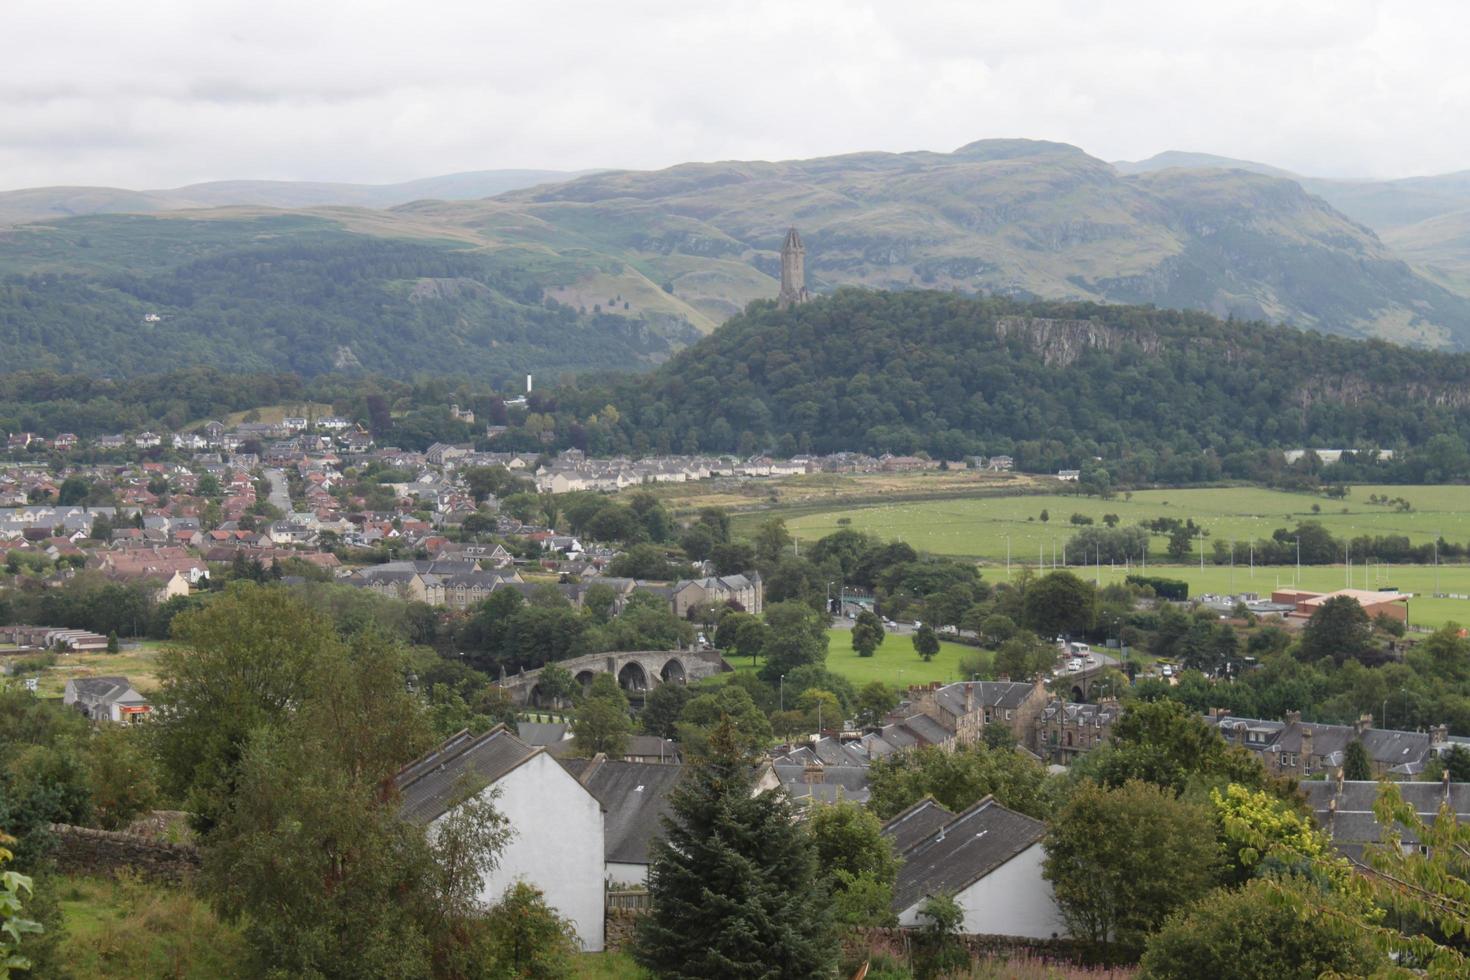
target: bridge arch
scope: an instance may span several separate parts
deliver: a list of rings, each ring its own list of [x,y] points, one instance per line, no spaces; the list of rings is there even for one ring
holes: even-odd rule
[[[641,663],[636,660],[630,660],[618,671],[617,678],[619,687],[628,692],[646,692],[650,687],[648,675]]]
[[[544,703],[545,698],[543,690],[539,684],[535,684],[532,688],[528,696],[528,701],[531,706],[539,708],[548,706]]]
[[[1086,701],[1086,692],[1082,683],[1073,685],[1071,692],[1071,701],[1079,703]]]
[[[583,694],[587,694],[596,675],[591,669],[581,671],[575,675],[575,681],[580,687]]]
[[[678,658],[670,658],[663,666],[660,672],[661,682],[667,683],[686,684],[687,676],[683,662]]]

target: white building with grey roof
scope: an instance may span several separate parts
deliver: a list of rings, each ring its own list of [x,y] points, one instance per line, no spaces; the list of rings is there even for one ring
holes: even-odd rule
[[[529,746],[501,725],[479,736],[459,733],[403,769],[394,777],[404,819],[428,826],[430,831],[470,795],[493,793],[493,805],[507,820],[512,837],[499,857],[498,866],[485,877],[478,900],[487,907],[499,901],[509,887],[522,878],[542,891],[548,904],[573,923],[584,951],[602,951],[604,944],[604,879],[605,845],[603,808],[597,797],[543,748]]]

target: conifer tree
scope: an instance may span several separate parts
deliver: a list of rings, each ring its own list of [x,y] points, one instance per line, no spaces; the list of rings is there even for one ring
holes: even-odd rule
[[[1361,739],[1355,739],[1347,745],[1344,752],[1343,767],[1344,779],[1361,781],[1373,779],[1370,757]]]
[[[831,976],[838,961],[828,902],[810,838],[796,825],[789,800],[781,793],[754,794],[754,769],[731,722],[723,722],[711,733],[708,752],[673,793],[663,840],[656,843],[648,881],[652,908],[641,920],[634,957],[662,978],[764,978],[772,980]]]

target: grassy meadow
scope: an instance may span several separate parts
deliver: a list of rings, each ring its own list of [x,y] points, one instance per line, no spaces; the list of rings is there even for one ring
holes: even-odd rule
[[[1274,530],[1308,519],[1320,521],[1334,536],[1402,534],[1415,543],[1434,541],[1437,533],[1454,542],[1470,540],[1470,488],[1459,486],[1353,486],[1349,498],[1338,501],[1319,496],[1248,487],[1146,490],[1108,500],[1070,495],[992,496],[879,504],[792,515],[787,526],[799,540],[813,541],[845,525],[890,540],[901,540],[928,552],[1004,561],[1008,545],[1012,560],[1034,562],[1042,552],[1049,563],[1053,546],[1058,553],[1077,528],[1068,521],[1073,513],[1089,516],[1100,526],[1104,515],[1117,514],[1123,527],[1160,516],[1194,520],[1208,531],[1207,550],[1215,539],[1244,541],[1268,538]],[[1414,509],[1405,513],[1366,500],[1373,493],[1407,499]],[[1166,554],[1167,537],[1154,534],[1149,545],[1149,555],[1160,559]],[[1041,511],[1047,510],[1050,520],[1042,522]]]
[[[860,657],[851,645],[851,631],[847,629],[831,629],[829,633],[829,650],[825,666],[829,670],[849,680],[859,689],[875,679],[893,686],[904,687],[937,681],[948,682],[962,679],[959,668],[960,659],[968,655],[977,655],[987,659],[992,656],[991,652],[962,644],[941,641],[939,653],[927,663],[914,651],[910,636],[889,635],[871,658]],[[761,658],[731,658],[731,663],[737,671],[749,672],[759,669]]]
[[[1432,598],[1436,592],[1470,595],[1470,565],[1362,565],[1302,566],[1299,577],[1295,566],[1214,566],[1209,557],[1215,539],[1245,541],[1269,538],[1276,528],[1292,528],[1299,520],[1318,520],[1335,536],[1404,534],[1414,543],[1432,542],[1438,534],[1456,543],[1470,540],[1470,488],[1459,486],[1354,486],[1346,500],[1249,487],[1147,490],[1109,500],[1068,495],[986,496],[859,506],[791,514],[787,527],[799,541],[812,542],[843,527],[910,544],[921,551],[979,559],[985,577],[992,582],[1006,580],[1008,544],[1012,577],[1023,567],[1050,566],[1063,560],[1065,544],[1078,528],[1068,521],[1074,512],[1091,517],[1099,527],[1105,514],[1117,514],[1123,527],[1157,516],[1190,518],[1207,529],[1205,563],[1164,564],[1167,538],[1151,535],[1149,572],[1190,581],[1192,594],[1253,592],[1264,595],[1276,587],[1293,585],[1323,591],[1346,587],[1396,589],[1417,594],[1409,604],[1410,623],[1433,627],[1452,621],[1470,624],[1470,600]],[[1372,494],[1406,498],[1414,509],[1404,513],[1366,500]],[[1120,580],[1137,566],[1088,569],[1103,584]],[[1040,521],[1041,510],[1048,511],[1049,521]]]

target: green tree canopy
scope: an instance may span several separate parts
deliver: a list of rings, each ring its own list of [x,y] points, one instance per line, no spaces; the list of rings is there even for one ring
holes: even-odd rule
[[[1051,821],[1045,844],[1044,875],[1052,884],[1057,903],[1073,935],[1098,944],[1112,939],[1125,949],[1141,951],[1147,936],[1158,928],[1169,914],[1195,902],[1214,886],[1219,860],[1212,815],[1206,807],[1174,798],[1173,794],[1147,783],[1132,781],[1114,789],[1083,783]]]
[[[707,753],[673,792],[663,837],[654,843],[648,880],[651,908],[640,920],[634,954],[639,963],[662,977],[719,977],[734,980],[802,980],[831,975],[838,958],[825,888],[813,841],[796,822],[787,797],[781,793],[754,793],[752,762],[732,724],[725,722],[710,734]]]

